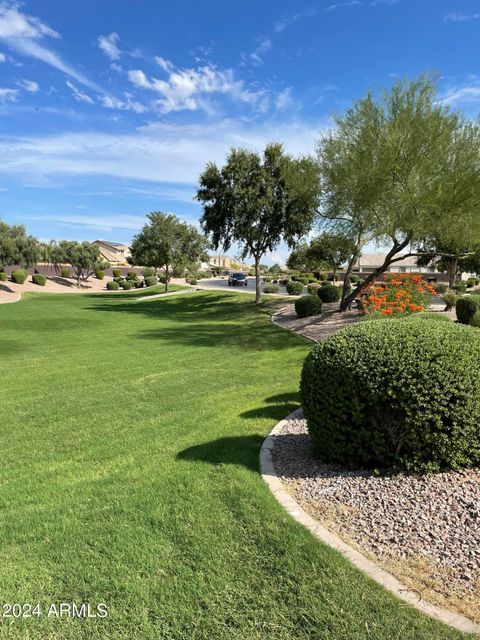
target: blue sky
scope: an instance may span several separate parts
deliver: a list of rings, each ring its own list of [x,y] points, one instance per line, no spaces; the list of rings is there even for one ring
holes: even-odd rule
[[[280,140],[291,153],[313,153],[317,137],[330,126],[330,113],[341,111],[368,89],[376,90],[396,79],[429,72],[439,75],[439,98],[477,118],[480,106],[480,1],[468,0],[331,0],[312,2],[265,0],[234,2],[179,0],[171,4],[150,0],[84,0],[80,3],[46,0],[15,3],[0,1],[0,217],[11,223],[22,223],[38,238],[130,240],[151,210],[166,210],[195,223],[202,212],[192,198],[198,176],[207,160],[222,161],[231,145],[261,149],[268,140]],[[269,260],[283,259],[287,253],[283,247]]]

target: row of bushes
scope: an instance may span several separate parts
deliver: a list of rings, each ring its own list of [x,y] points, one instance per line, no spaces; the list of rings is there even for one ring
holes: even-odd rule
[[[23,269],[18,269],[12,272],[11,277],[12,281],[18,284],[22,285],[26,281],[28,277],[28,273]],[[45,286],[47,280],[45,276],[35,272],[32,276],[32,282],[40,286]],[[8,277],[6,272],[2,271],[0,274],[0,281],[7,281]]]

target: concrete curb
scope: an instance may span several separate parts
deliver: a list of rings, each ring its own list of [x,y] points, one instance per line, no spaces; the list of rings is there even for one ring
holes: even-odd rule
[[[284,425],[290,420],[301,417],[301,409],[297,409],[277,424],[263,442],[260,453],[260,469],[262,477],[277,500],[293,518],[308,529],[321,541],[339,552],[356,567],[379,584],[409,605],[414,607],[432,618],[463,632],[470,633],[480,633],[480,626],[465,616],[450,611],[422,600],[418,593],[411,591],[390,573],[382,569],[374,562],[363,555],[324,527],[305,512],[284,487],[274,468],[272,455],[275,439]]]

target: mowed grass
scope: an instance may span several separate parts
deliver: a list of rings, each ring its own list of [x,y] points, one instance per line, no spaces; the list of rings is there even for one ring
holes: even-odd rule
[[[272,325],[265,309],[257,309],[247,294],[203,292],[149,301],[135,301],[144,291],[113,295],[28,295],[19,303],[0,306],[0,439],[1,453],[0,496],[0,597],[2,602],[41,603],[44,615],[20,620],[2,619],[0,637],[23,638],[205,639],[426,640],[464,637],[398,602],[292,520],[276,502],[259,475],[258,456],[262,440],[276,422],[298,406],[298,383],[301,364],[312,344]],[[110,615],[104,619],[47,618],[45,612],[51,602],[107,603]]]

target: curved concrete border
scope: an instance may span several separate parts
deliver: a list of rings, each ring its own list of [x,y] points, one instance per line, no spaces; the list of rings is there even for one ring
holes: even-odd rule
[[[272,456],[275,436],[278,435],[285,423],[301,415],[301,409],[297,409],[277,424],[264,441],[260,453],[260,468],[262,477],[279,503],[284,507],[293,518],[308,529],[320,540],[339,552],[360,570],[386,589],[405,602],[431,617],[460,631],[468,633],[480,633],[480,626],[465,616],[451,612],[441,607],[426,602],[416,593],[410,590],[391,574],[381,568],[374,562],[363,555],[324,527],[305,512],[284,487],[274,468]]]

